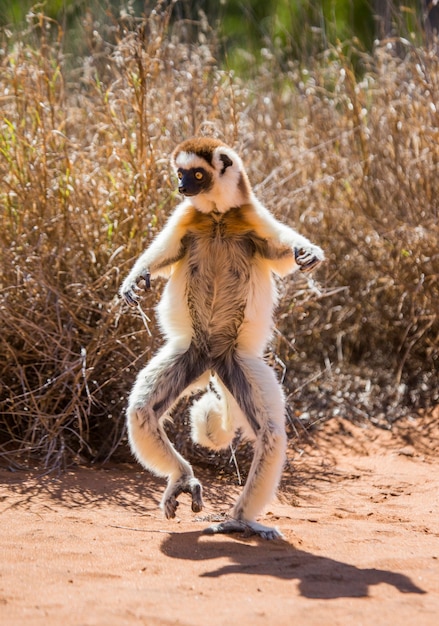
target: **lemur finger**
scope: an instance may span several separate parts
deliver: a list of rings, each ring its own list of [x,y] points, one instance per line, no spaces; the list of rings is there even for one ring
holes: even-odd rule
[[[133,307],[137,307],[138,305],[139,298],[138,297],[135,293],[133,289],[129,289],[129,290],[123,292],[122,295],[125,301],[129,306]]]
[[[300,271],[305,272],[309,272],[321,263],[321,260],[316,257],[314,257],[310,259],[310,260],[303,264],[300,264]]]
[[[139,289],[142,288],[140,285],[143,283],[143,288],[146,291],[150,289],[151,285],[150,277],[150,273],[149,270],[145,270],[147,271],[141,273],[136,277],[135,281],[136,285]]]
[[[294,254],[296,262],[300,265],[304,264],[311,255],[312,254],[308,251],[302,248],[295,248],[294,250]]]
[[[296,262],[301,264],[305,264],[311,259],[316,257],[315,252],[311,250],[309,250],[302,248],[301,249],[295,248],[294,252],[295,254],[295,258]]]
[[[147,270],[143,273],[142,273],[138,281],[143,281],[144,283],[144,290],[147,291],[151,289],[151,277],[150,272],[151,271]]]

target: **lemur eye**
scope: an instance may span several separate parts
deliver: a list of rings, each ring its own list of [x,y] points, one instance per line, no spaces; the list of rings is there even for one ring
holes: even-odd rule
[[[203,177],[203,173],[200,171],[196,171],[195,173],[195,177],[197,180],[201,180]]]
[[[177,174],[178,179],[181,180],[183,177],[183,175],[181,171],[178,171]]]

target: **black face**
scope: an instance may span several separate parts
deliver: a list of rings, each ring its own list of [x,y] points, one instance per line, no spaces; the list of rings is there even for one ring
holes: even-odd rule
[[[213,183],[212,175],[203,168],[199,167],[200,168],[192,168],[188,169],[178,168],[177,175],[179,180],[178,191],[183,195],[188,197],[197,195],[198,194],[209,191],[212,187]]]

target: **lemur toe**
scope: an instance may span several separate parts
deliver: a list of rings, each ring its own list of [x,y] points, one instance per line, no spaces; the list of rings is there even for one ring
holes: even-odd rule
[[[176,514],[177,507],[179,506],[179,502],[178,501],[174,495],[173,495],[169,497],[163,502],[163,508],[166,519],[171,519],[175,518]]]
[[[201,484],[198,483],[198,484],[194,486],[191,492],[192,498],[192,511],[197,513],[201,511],[203,507],[202,492]]]

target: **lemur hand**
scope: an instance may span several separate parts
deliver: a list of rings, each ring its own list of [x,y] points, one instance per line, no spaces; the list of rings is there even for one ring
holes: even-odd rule
[[[295,261],[299,267],[300,271],[304,272],[308,272],[316,268],[324,259],[324,255],[323,251],[320,247],[313,244],[308,245],[310,246],[298,248],[294,248]]]
[[[138,292],[139,288],[139,283],[144,282],[144,290],[147,291],[151,288],[150,273],[148,269],[137,277],[134,282],[126,281],[123,284],[121,290],[121,295],[129,306],[134,307],[138,306],[139,300],[139,296]]]

